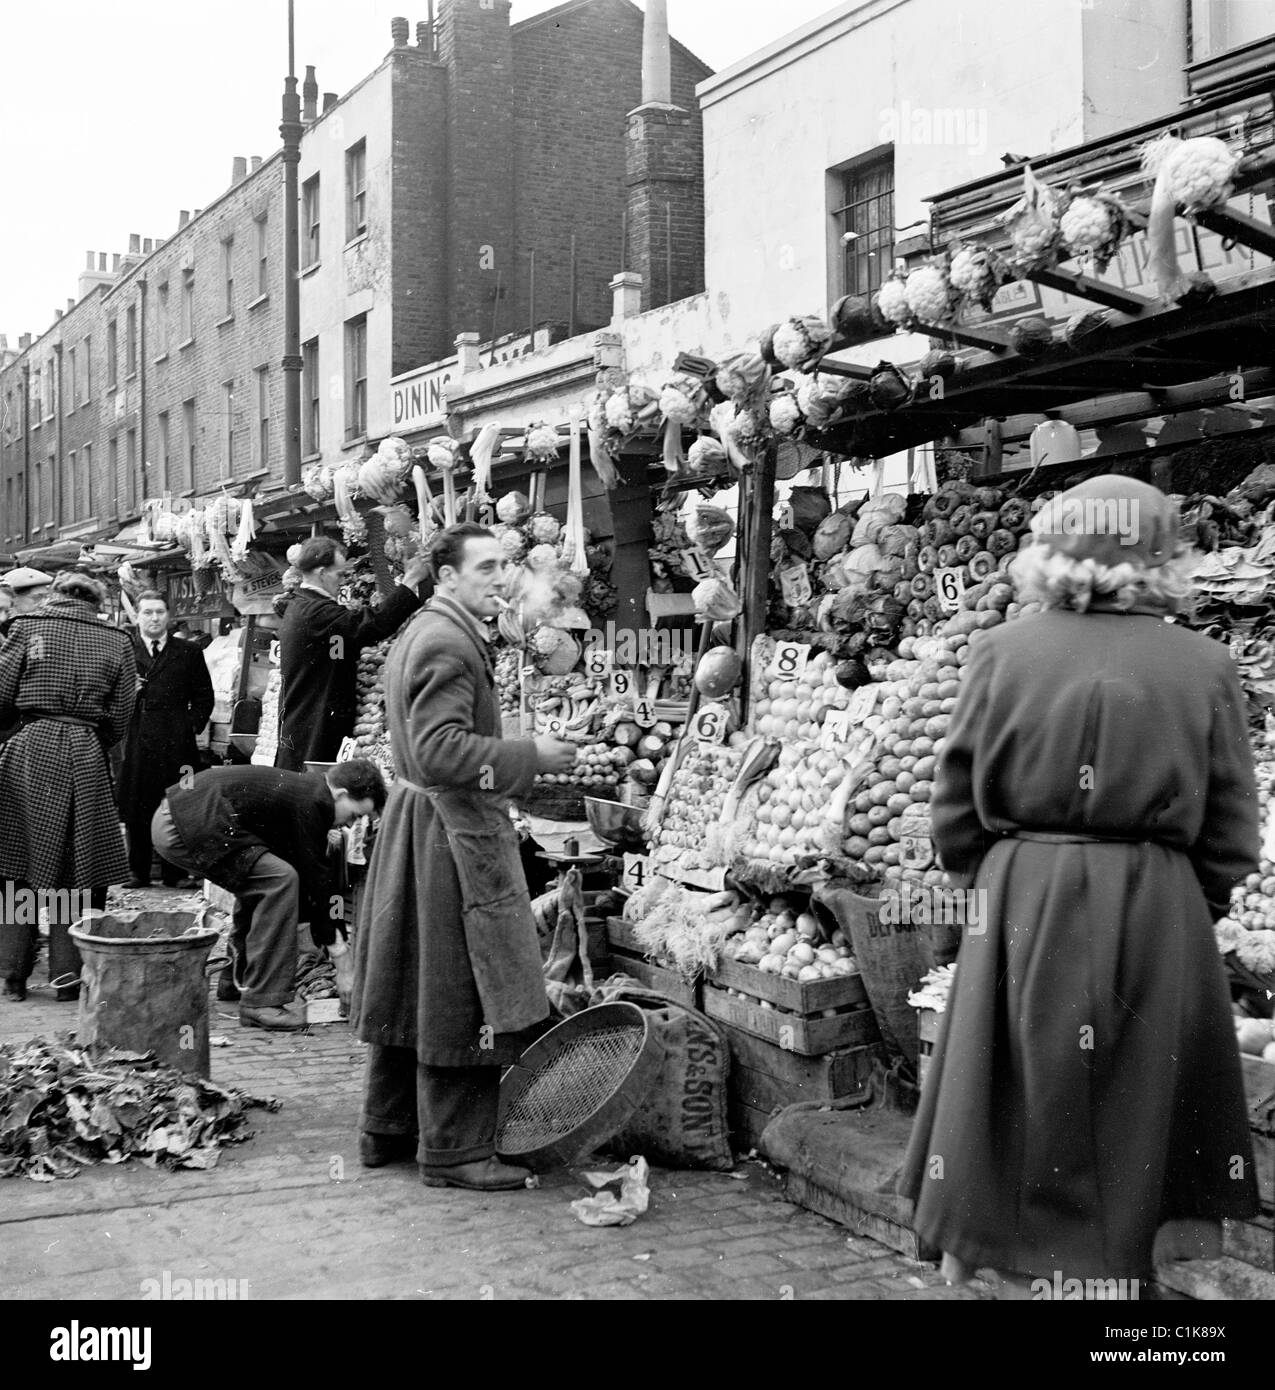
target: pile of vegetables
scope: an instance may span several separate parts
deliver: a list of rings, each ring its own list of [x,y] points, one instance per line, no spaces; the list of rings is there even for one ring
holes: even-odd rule
[[[1242,968],[1275,988],[1275,864],[1269,854],[1272,844],[1272,822],[1275,817],[1275,758],[1265,740],[1257,752],[1257,785],[1263,828],[1263,848],[1259,872],[1250,875],[1234,890],[1229,915],[1214,925],[1220,951],[1225,955],[1232,953]]]
[[[677,860],[689,868],[710,868],[715,862],[711,852],[710,837],[720,826],[726,801],[738,775],[743,758],[743,748],[695,743],[684,755],[678,767],[653,840],[652,857],[655,866]]]
[[[385,707],[384,671],[393,639],[389,638],[374,646],[365,647],[359,654],[356,681],[356,714],[353,732],[356,757],[369,759],[380,767],[388,783],[393,780],[393,766]]]
[[[728,942],[727,954],[738,963],[757,967],[761,972],[781,975],[803,983],[858,974],[858,967],[848,942],[840,929],[827,933],[819,919],[810,910],[802,910],[799,899],[788,895],[776,895],[770,899],[763,911],[760,907],[748,925]]]
[[[622,917],[633,925],[633,934],[645,951],[654,959],[673,965],[688,979],[716,966],[729,937],[751,923],[751,910],[744,898],[733,889],[711,894],[677,884],[659,874],[652,874],[646,885],[628,898]]]

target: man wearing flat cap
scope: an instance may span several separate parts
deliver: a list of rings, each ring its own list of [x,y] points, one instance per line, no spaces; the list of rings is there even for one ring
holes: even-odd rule
[[[0,577],[0,587],[12,598],[12,603],[0,618],[0,637],[6,632],[9,624],[16,617],[32,612],[42,604],[48,593],[54,577],[30,567],[22,567],[10,571]]]

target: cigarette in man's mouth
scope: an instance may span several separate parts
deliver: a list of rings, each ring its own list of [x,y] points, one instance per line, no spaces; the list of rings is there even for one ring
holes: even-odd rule
[[[497,594],[493,594],[493,598],[500,606],[502,610],[509,611],[513,606],[504,598]]]

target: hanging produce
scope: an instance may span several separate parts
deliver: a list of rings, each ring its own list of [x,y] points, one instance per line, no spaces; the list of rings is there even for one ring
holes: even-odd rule
[[[1071,197],[1059,219],[1059,237],[1066,250],[1091,262],[1099,273],[1105,270],[1131,229],[1129,214],[1118,197],[1100,190],[1090,195],[1077,194]]]
[[[784,367],[802,371],[812,371],[819,358],[828,350],[833,337],[832,329],[816,314],[789,318],[772,332],[771,344],[775,356]]]
[[[1239,160],[1223,140],[1210,136],[1182,140],[1166,133],[1143,148],[1142,161],[1145,170],[1159,179],[1163,175],[1166,188],[1176,204],[1188,215],[1225,202],[1232,192],[1232,182]]]
[[[1012,273],[997,252],[986,248],[970,246],[960,246],[952,252],[948,275],[949,283],[965,305],[975,306],[988,313],[998,289],[1011,278]]]
[[[535,422],[527,427],[524,457],[525,461],[536,464],[546,464],[557,463],[561,441],[557,429],[541,421]]]
[[[904,284],[904,295],[907,306],[913,317],[927,324],[942,323],[951,316],[956,300],[951,283],[944,269],[938,265],[925,265],[912,270]]]
[[[1008,230],[1020,272],[1051,265],[1056,261],[1060,236],[1061,200],[1053,190],[1037,179],[1029,165],[1023,165],[1024,192],[1020,200],[1003,215],[1001,222]]]

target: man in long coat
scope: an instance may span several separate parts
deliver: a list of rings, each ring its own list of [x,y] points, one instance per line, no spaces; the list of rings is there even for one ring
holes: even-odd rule
[[[335,599],[349,571],[345,549],[328,537],[316,537],[304,543],[297,565],[303,578],[286,609],[279,631],[281,686],[281,721],[275,767],[304,772],[306,760],[334,762],[343,740],[353,733],[356,711],[357,668],[360,651],[392,634],[423,602],[417,588],[429,579],[424,558],[410,563],[395,590],[376,609],[350,610]]]
[[[396,645],[387,666],[387,710],[396,770],[371,863],[362,913],[356,927],[352,1019],[369,1052],[360,1152],[365,1167],[416,1157],[425,1185],[494,1190],[522,1187],[526,1172],[494,1158],[500,1068],[516,1058],[526,1038],[548,1015],[537,936],[507,803],[531,790],[537,771],[565,772],[575,760],[575,746],[553,738],[504,742],[483,620],[499,612],[505,570],[500,544],[485,528],[466,523],[440,533],[430,550],[437,592]]]
[[[185,776],[189,780],[201,769],[195,735],[206,725],[214,707],[214,690],[202,652],[168,632],[169,609],[164,596],[153,590],[140,593],[136,604],[137,630],[132,639],[138,674],[138,693],[124,749],[117,799],[126,830],[131,877],[127,886],[136,888],[149,886],[152,856],[151,820],[168,786]],[[161,858],[161,879],[166,886],[177,886],[182,874]]]

